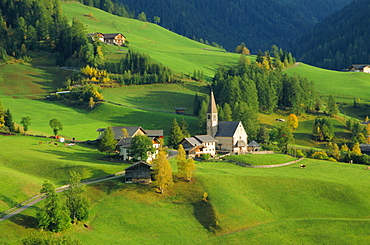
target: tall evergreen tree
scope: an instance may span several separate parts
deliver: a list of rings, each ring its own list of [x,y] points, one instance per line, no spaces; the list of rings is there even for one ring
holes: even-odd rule
[[[198,115],[201,103],[200,99],[198,95],[198,93],[196,93],[194,97],[193,108],[193,113],[194,115]]]
[[[208,109],[207,103],[206,101],[202,101],[200,109],[198,115],[198,133],[201,134],[205,133],[206,129],[207,113],[207,107]]]
[[[184,138],[186,137],[190,137],[190,134],[188,130],[188,125],[184,118],[183,117],[179,124],[179,126],[182,132],[182,134]]]
[[[103,132],[98,144],[98,150],[101,152],[105,152],[108,154],[115,150],[115,149],[117,142],[114,138],[114,133],[112,127],[108,126]]]
[[[177,122],[176,118],[174,118],[172,123],[168,139],[168,143],[170,147],[172,147],[176,149],[178,146],[178,145],[180,142],[184,137],[183,133],[180,127]]]
[[[339,111],[334,96],[331,94],[328,99],[327,108],[327,113],[331,116],[337,115]]]
[[[4,125],[8,128],[10,132],[14,132],[15,128],[14,129],[14,124],[13,120],[12,115],[9,109],[7,109],[4,116]]]

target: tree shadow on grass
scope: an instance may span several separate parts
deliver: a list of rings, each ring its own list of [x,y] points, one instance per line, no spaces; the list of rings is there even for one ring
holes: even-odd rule
[[[194,210],[194,216],[202,226],[208,230],[208,231],[215,232],[221,228],[218,224],[215,211],[212,205],[209,201],[200,200],[200,201],[192,203]]]
[[[14,201],[10,198],[1,194],[0,195],[0,200],[7,204],[9,207],[13,207],[17,205],[18,203]]]
[[[27,229],[30,228],[32,228],[37,229],[37,225],[38,223],[36,218],[28,215],[20,214],[18,214],[8,219],[12,222]]]

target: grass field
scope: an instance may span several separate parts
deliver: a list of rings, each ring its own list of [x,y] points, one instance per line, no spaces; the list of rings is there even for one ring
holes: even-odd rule
[[[319,68],[305,64],[301,63],[296,67],[292,68],[285,71],[285,73],[290,74],[297,74],[302,77],[306,77],[310,80],[314,80],[316,89],[322,94],[327,96],[331,94],[335,96],[337,102],[342,102],[353,103],[354,98],[360,98],[362,102],[370,102],[368,90],[370,89],[370,74],[365,73],[351,72],[345,72],[333,71]]]
[[[88,188],[88,194],[92,200],[92,216],[87,222],[88,228],[83,227],[82,223],[63,234],[78,238],[85,244],[121,244],[125,242],[136,244],[187,244],[191,243],[200,244],[325,244],[368,244],[370,237],[367,231],[370,226],[370,199],[367,193],[370,186],[369,176],[365,166],[314,160],[303,160],[302,164],[306,165],[306,169],[300,169],[298,164],[272,169],[257,169],[245,168],[231,164],[209,162],[197,163],[196,181],[191,183],[176,182],[173,192],[162,195],[156,194],[152,188],[146,185],[124,184],[118,180],[95,185]],[[0,223],[0,234],[5,242],[15,241],[20,238],[16,234],[28,235],[34,231],[35,208],[11,220]],[[205,190],[209,195],[209,201],[205,203],[200,200]],[[218,225],[219,229],[206,229],[210,222]]]
[[[75,17],[86,24],[87,32],[91,32],[114,33],[119,32],[125,35],[130,44],[130,49],[135,50],[149,54],[152,59],[169,67],[178,73],[192,74],[194,70],[203,70],[206,80],[210,81],[213,76],[215,71],[221,64],[225,65],[236,64],[239,58],[239,54],[224,52],[223,50],[199,43],[181,36],[152,23],[142,22],[137,20],[114,16],[98,9],[86,6],[73,2],[62,2],[63,10],[71,21]],[[115,59],[118,59],[121,48],[113,46],[107,46],[107,51],[115,53]],[[90,12],[94,18],[89,17]],[[255,59],[253,55],[249,58]],[[123,57],[124,52],[121,52]]]
[[[233,155],[224,157],[225,159],[244,163],[252,165],[272,165],[285,163],[290,162],[295,160],[297,159],[293,157],[288,155],[280,154],[268,154],[264,155],[254,154],[248,154],[246,155]]]

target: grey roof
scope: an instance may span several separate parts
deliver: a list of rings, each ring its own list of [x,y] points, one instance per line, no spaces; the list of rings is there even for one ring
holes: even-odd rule
[[[146,131],[148,137],[155,137],[162,136],[164,135],[163,130],[145,130],[145,133]]]
[[[127,132],[128,132],[128,136],[131,137],[140,129],[144,131],[145,134],[146,132],[139,126],[120,126],[116,127],[112,127],[114,133],[114,137],[116,140],[120,140],[123,136],[122,133],[122,129],[125,128],[126,128]],[[100,139],[102,135],[101,134],[98,138],[98,140]],[[96,130],[99,132],[101,132],[101,129]],[[104,128],[103,132],[105,130]]]
[[[126,168],[124,169],[127,170],[141,164],[147,165],[147,166],[151,167],[153,166],[142,161],[139,161]]]
[[[239,121],[220,121],[218,124],[218,129],[216,134],[215,137],[232,137],[235,133],[238,127],[239,123],[242,123]]]
[[[184,140],[186,140],[190,145],[194,147],[195,146],[200,146],[202,145],[200,141],[199,141],[194,137],[190,137],[188,138],[184,138]]]
[[[119,33],[111,33],[107,34],[103,34],[104,36],[104,38],[109,39],[114,39],[117,35],[121,34],[124,38],[125,36],[123,34]]]
[[[209,101],[207,113],[218,113],[216,104],[213,92],[213,90],[211,90],[210,97],[210,101]]]
[[[125,138],[121,138],[117,144],[116,146],[122,146],[123,148],[127,148],[131,147],[132,137],[127,137]]]
[[[195,138],[202,143],[207,142],[219,142],[216,139],[209,135],[195,135],[194,138]]]
[[[252,141],[247,145],[250,147],[261,147],[261,145],[260,145],[255,141],[254,140]]]
[[[247,146],[247,143],[243,140],[238,140],[235,145],[237,147],[243,147]]]
[[[370,152],[370,144],[360,144],[360,148],[362,152]]]
[[[369,66],[369,64],[352,64],[351,69],[353,67],[357,69],[361,69],[365,67]]]

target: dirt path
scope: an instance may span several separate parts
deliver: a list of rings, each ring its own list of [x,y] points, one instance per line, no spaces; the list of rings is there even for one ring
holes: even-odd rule
[[[44,199],[45,199],[45,196],[42,196],[35,199],[16,209],[5,215],[4,217],[0,218],[0,222],[1,222],[14,216],[22,212],[28,208],[38,203]],[[100,182],[114,179],[119,178],[125,176],[123,175],[119,175],[115,176],[107,177],[105,178],[96,180],[83,183],[81,184],[86,185],[97,183]],[[68,186],[62,186],[64,187],[60,187],[55,190],[59,193],[68,190]]]
[[[297,67],[300,63],[298,62],[296,62],[293,66],[283,69],[283,71]]]

